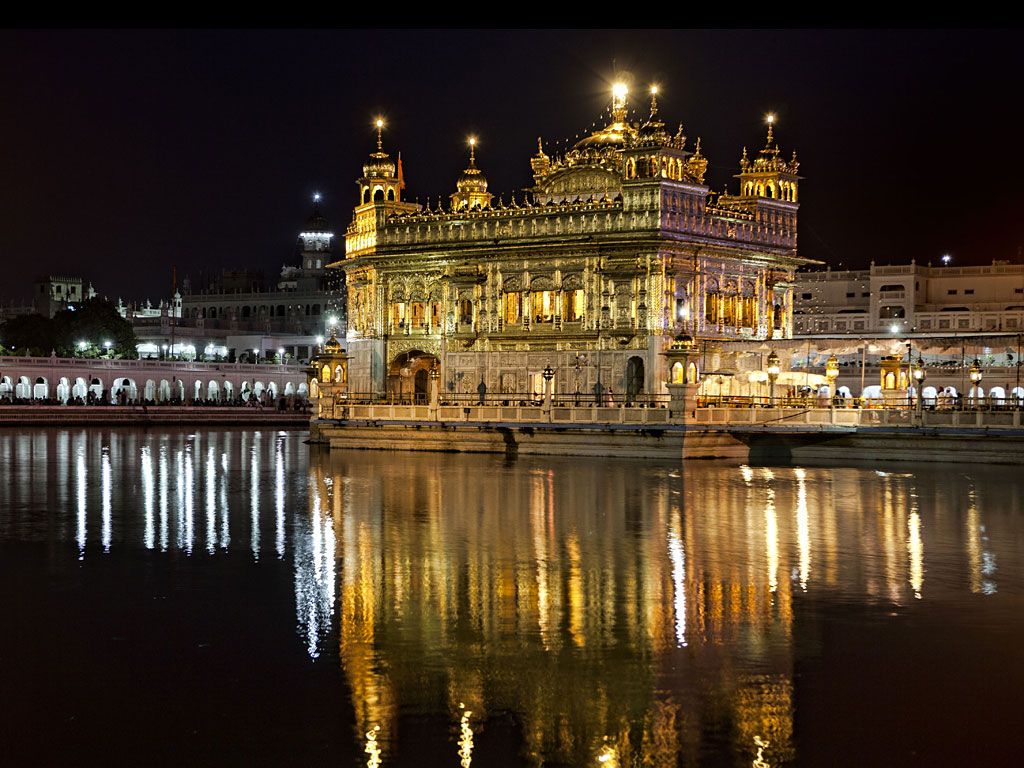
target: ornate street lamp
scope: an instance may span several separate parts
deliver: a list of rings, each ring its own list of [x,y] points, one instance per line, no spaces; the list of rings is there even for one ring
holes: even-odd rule
[[[542,374],[544,381],[544,403],[545,407],[549,407],[551,402],[552,388],[552,380],[555,376],[555,372],[550,365],[550,363],[548,363],[543,370]]]
[[[969,377],[973,385],[979,384],[983,378],[983,372],[981,367],[980,360],[976,358],[972,363],[969,372]]]
[[[920,355],[917,361],[912,368],[912,375],[915,383],[917,398],[917,410],[920,415],[923,411],[923,383],[927,377],[927,373],[922,359]]]
[[[972,399],[972,403],[975,407],[979,407],[980,403],[980,383],[983,378],[983,373],[980,361],[977,357],[970,366],[969,373],[969,377],[972,383],[971,395]]]
[[[839,376],[839,362],[835,354],[831,354],[826,362],[826,377],[828,381],[830,395],[834,403],[837,392],[836,391],[836,382]]]
[[[770,400],[772,405],[774,405],[775,395],[775,383],[781,372],[778,356],[773,349],[769,354],[767,360],[766,372],[770,383]]]

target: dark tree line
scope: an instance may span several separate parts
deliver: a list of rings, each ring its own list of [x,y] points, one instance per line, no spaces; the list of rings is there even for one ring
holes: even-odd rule
[[[107,356],[131,359],[137,358],[137,340],[132,327],[118,312],[114,304],[96,296],[59,312],[51,319],[39,314],[34,314],[15,317],[0,325],[0,343],[8,355],[49,356],[52,350],[61,357],[82,356]],[[109,351],[104,345],[108,340],[111,344]],[[86,348],[79,347],[83,341]]]

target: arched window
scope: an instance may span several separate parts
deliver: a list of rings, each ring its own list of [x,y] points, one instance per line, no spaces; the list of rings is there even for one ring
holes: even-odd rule
[[[362,203],[364,204],[369,201],[370,195],[369,188],[364,187],[362,193]]]
[[[384,194],[383,189],[379,188],[374,191],[373,196],[373,202],[384,202]]]
[[[390,202],[395,200],[395,194],[394,189],[389,189],[387,193],[387,198]]]

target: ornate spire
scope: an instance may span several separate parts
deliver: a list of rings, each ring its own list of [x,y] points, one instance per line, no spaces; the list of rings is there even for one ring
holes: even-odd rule
[[[458,191],[450,195],[453,210],[464,209],[485,208],[489,207],[493,196],[487,192],[488,183],[486,178],[476,165],[475,160],[475,146],[477,142],[476,137],[469,137],[470,159],[469,165],[460,175],[456,185]]]
[[[377,130],[377,152],[383,152],[382,145],[382,131],[384,124],[383,118],[377,117],[375,123]]]
[[[657,85],[653,85],[650,87],[651,105],[651,115],[652,117],[657,114],[658,108],[657,100],[657,96],[659,89]]]

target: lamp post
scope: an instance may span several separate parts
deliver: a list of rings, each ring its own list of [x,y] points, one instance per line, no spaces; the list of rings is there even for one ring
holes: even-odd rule
[[[917,411],[922,424],[923,424],[923,384],[927,376],[926,370],[922,358],[919,356],[918,360],[912,368],[912,375],[915,382],[917,401]]]
[[[983,373],[979,359],[975,358],[970,367],[969,372],[969,377],[972,383],[972,396],[973,404],[977,409],[978,405],[980,388],[979,385],[983,378]]]
[[[834,405],[837,393],[835,386],[839,375],[839,363],[835,354],[831,354],[826,362],[826,376],[829,386],[829,391],[831,399],[831,403]]]
[[[775,384],[781,372],[778,355],[773,350],[768,354],[766,371],[770,384],[770,405],[775,405]]]
[[[555,373],[549,362],[543,370],[542,374],[544,381],[544,406],[545,410],[550,410],[551,406],[551,399],[552,381],[555,375]]]

